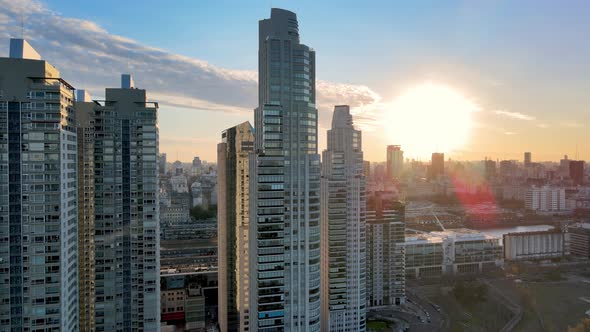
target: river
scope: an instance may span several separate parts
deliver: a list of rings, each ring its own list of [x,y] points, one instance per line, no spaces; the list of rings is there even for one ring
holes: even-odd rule
[[[480,230],[483,233],[502,238],[503,235],[509,233],[517,233],[528,232],[545,231],[553,229],[555,227],[548,225],[528,225],[526,226],[518,226],[502,228],[495,228]]]

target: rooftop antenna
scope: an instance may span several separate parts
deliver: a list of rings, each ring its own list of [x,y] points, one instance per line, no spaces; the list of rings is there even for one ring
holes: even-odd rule
[[[21,13],[21,39],[24,39],[24,13]]]

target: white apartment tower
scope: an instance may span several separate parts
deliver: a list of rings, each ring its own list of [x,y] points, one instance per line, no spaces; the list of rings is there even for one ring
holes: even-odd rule
[[[41,58],[39,54],[23,39],[11,39],[10,44],[10,58],[0,58],[0,300],[0,331],[78,331],[78,237],[77,224],[77,139],[73,87],[60,77],[59,71]]]
[[[322,331],[366,331],[366,290],[365,267],[366,262],[365,223],[366,202],[365,197],[365,180],[363,170],[363,160],[361,131],[354,128],[349,106],[336,106],[333,114],[332,127],[327,133],[327,150],[323,151],[321,191],[322,203],[321,226],[321,273]]]
[[[317,111],[315,103],[315,52],[307,46],[300,43],[297,16],[289,11],[273,8],[270,18],[259,21],[259,104],[255,112],[255,154],[251,159],[250,191],[250,257],[257,258],[250,260],[250,329],[260,331],[320,331],[320,160],[317,150]]]

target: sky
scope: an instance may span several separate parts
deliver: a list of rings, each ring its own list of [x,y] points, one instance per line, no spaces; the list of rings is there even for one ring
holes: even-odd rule
[[[365,1],[141,1],[0,0],[0,56],[7,56],[9,38],[24,35],[43,57],[59,69],[63,78],[79,89],[87,89],[96,100],[104,97],[104,87],[118,87],[120,73],[133,73],[137,87],[147,89],[149,99],[159,102],[160,151],[168,153],[168,160],[190,161],[196,155],[207,161],[216,161],[216,146],[223,130],[246,120],[252,121],[257,101],[257,38],[258,20],[269,17],[271,7],[285,8],[298,13],[301,41],[316,50],[320,150],[325,147],[325,129],[329,128],[333,105],[350,104],[356,125],[363,130],[365,160],[384,161],[386,144],[402,144],[406,157],[427,160],[430,151],[444,150],[449,158],[470,160],[497,159],[522,159],[523,151],[532,151],[534,161],[558,160],[565,154],[590,161],[590,42],[590,22],[587,18],[590,2],[572,0],[565,4],[557,1]],[[446,145],[457,132],[463,133],[460,144]]]

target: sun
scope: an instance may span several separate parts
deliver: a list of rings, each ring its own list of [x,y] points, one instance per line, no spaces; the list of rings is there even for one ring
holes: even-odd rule
[[[451,153],[461,148],[467,143],[472,126],[472,113],[479,111],[480,107],[475,103],[447,85],[429,82],[416,85],[405,90],[391,102],[387,108],[383,125],[387,141],[391,144],[398,144],[402,146],[406,158],[429,159],[432,152],[438,152]]]

